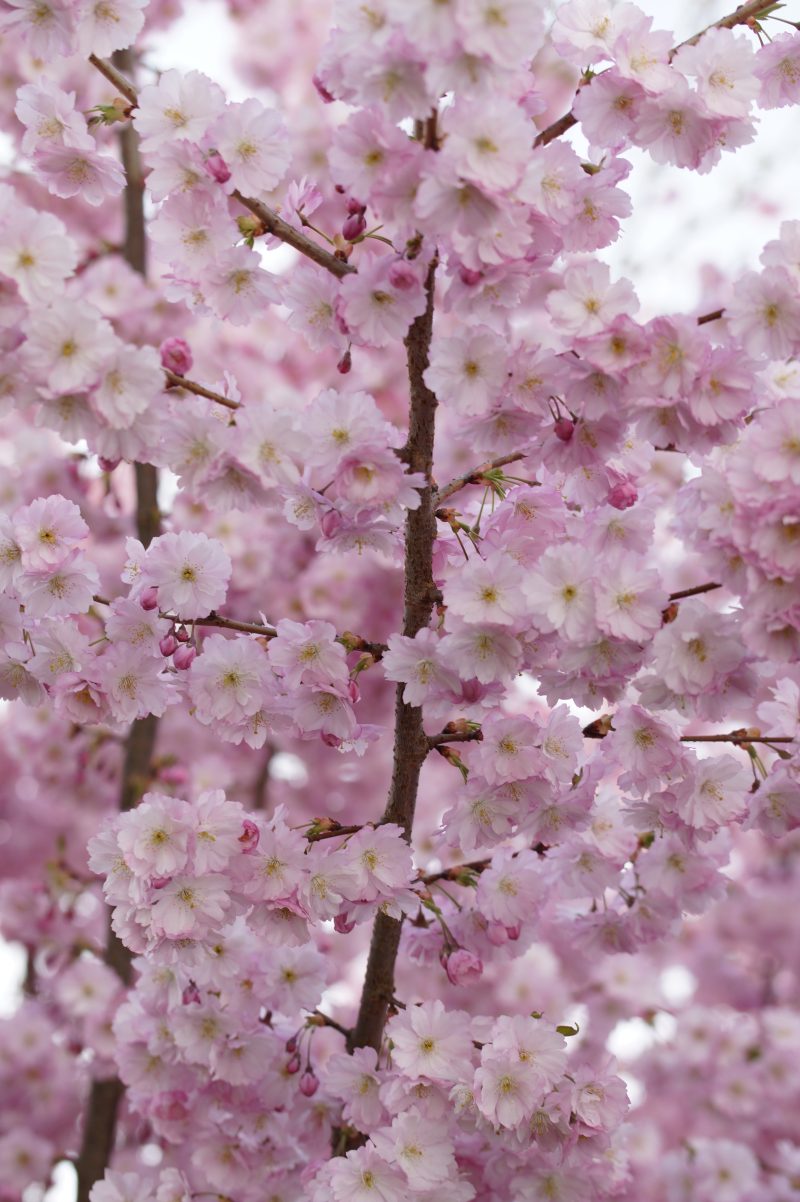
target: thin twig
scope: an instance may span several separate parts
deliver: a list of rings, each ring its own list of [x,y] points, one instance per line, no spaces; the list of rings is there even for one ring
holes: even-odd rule
[[[243,196],[240,192],[236,191],[231,195],[257,217],[263,226],[263,232],[269,232],[339,278],[355,272],[356,268],[337,253],[332,254],[284,220],[271,208],[259,200]],[[132,107],[138,106],[138,94],[133,84],[108,61],[93,54],[88,57],[93,66],[128,99]]]
[[[232,410],[236,410],[242,407],[241,403],[215,392],[196,382],[179,375],[165,368],[164,374],[170,389],[181,388],[196,395],[203,397]]]
[[[676,601],[690,597],[707,593],[724,587],[721,583],[713,582],[708,583],[674,592],[669,595],[669,601]]]
[[[716,28],[733,28],[738,25],[747,23],[751,17],[755,17],[768,6],[763,0],[751,0],[734,12],[711,24],[696,34],[675,46],[669,53],[669,60],[683,47],[696,44],[709,30]],[[533,143],[535,147],[546,145],[561,136],[579,122],[571,110],[540,132]],[[598,76],[580,80],[578,91],[591,85],[592,79]],[[605,71],[597,73],[603,75]]]
[[[138,106],[138,95],[135,87],[112,63],[93,54],[89,54],[89,61],[129,102],[133,108]]]
[[[517,451],[486,462],[473,469],[461,476],[455,478],[442,488],[435,491],[434,496],[434,505],[439,506],[441,502],[467,486],[481,483],[486,473],[523,459],[528,452]]]
[[[795,737],[783,736],[751,736],[744,734],[733,733],[729,734],[694,734],[681,736],[681,741],[686,742],[731,743],[738,744],[761,743],[765,744],[778,743],[793,743],[797,741]]]

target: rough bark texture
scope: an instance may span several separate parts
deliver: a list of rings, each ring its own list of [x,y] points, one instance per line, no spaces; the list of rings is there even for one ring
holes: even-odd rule
[[[410,422],[404,457],[411,472],[423,472],[427,481],[418,509],[408,512],[405,529],[405,577],[403,634],[411,638],[428,624],[436,596],[432,572],[433,545],[436,533],[433,486],[431,480],[437,399],[424,383],[423,374],[428,365],[432,328],[435,260],[428,269],[426,310],[412,325],[405,341],[410,385]],[[390,1003],[394,994],[394,969],[400,940],[401,922],[380,913],[375,921],[357,1022],[350,1039],[350,1047],[369,1046],[379,1049]],[[397,823],[403,828],[406,839],[410,839],[421,769],[429,749],[422,723],[422,709],[405,704],[402,697],[404,686],[399,684],[396,693],[393,771],[383,822]]]
[[[78,1179],[77,1202],[87,1202],[92,1185],[103,1177],[113,1152],[117,1116],[124,1089],[119,1078],[92,1081],[81,1148],[76,1164]],[[143,181],[137,135],[132,126],[126,124],[120,135],[121,156],[126,173],[124,258],[135,270],[144,275],[146,268],[146,233],[143,206]],[[123,812],[134,807],[148,786],[158,724],[158,719],[150,715],[132,723],[127,737],[120,786],[119,808]],[[155,467],[137,464],[135,468],[136,492],[136,526],[139,538],[146,547],[160,532],[161,520],[157,498],[158,476]],[[127,986],[131,981],[131,954],[109,927],[105,959]],[[114,55],[115,66],[129,75],[134,65],[130,50]]]

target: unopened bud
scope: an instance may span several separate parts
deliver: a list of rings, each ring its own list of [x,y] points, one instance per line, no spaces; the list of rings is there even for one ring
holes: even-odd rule
[[[557,438],[563,442],[567,443],[572,439],[575,427],[575,423],[571,420],[567,418],[558,418],[554,424],[553,430]]]
[[[336,510],[332,509],[325,512],[320,519],[320,527],[323,535],[327,538],[332,538],[338,531],[341,527],[342,523],[341,515]]]
[[[141,606],[145,611],[149,612],[158,608],[158,592],[155,586],[150,586],[141,593],[139,600]]]
[[[224,159],[218,151],[211,151],[206,157],[204,161],[204,168],[209,176],[218,183],[223,184],[228,182],[231,177],[231,173]]]
[[[365,231],[367,227],[367,223],[362,211],[347,217],[342,227],[342,236],[348,242],[352,242],[359,238]]]
[[[352,367],[352,358],[351,351],[348,349],[341,357],[336,366],[339,374],[348,374]]]
[[[287,1063],[286,1068],[286,1072],[292,1075],[296,1074],[301,1069],[301,1060],[299,1055],[294,1054]]]
[[[312,1097],[317,1091],[319,1087],[319,1080],[313,1072],[309,1070],[304,1073],[300,1079],[299,1084],[300,1092],[306,1097]]]
[[[197,655],[197,651],[195,647],[189,644],[182,644],[176,650],[173,656],[173,663],[176,669],[183,671],[189,668]]]
[[[99,456],[98,459],[98,464],[102,471],[109,473],[114,471],[121,461],[119,458],[110,458]]]
[[[632,481],[620,481],[611,488],[607,497],[607,503],[618,510],[624,510],[634,505],[638,499],[638,491]]]
[[[171,657],[179,645],[177,640],[173,634],[168,634],[159,641],[159,647],[162,655],[167,658]]]
[[[462,265],[459,270],[459,277],[462,283],[467,286],[475,286],[482,280],[482,272],[470,269]]]
[[[183,338],[171,337],[163,341],[159,348],[162,367],[176,374],[183,376],[191,369],[193,362],[193,356],[189,345]]]

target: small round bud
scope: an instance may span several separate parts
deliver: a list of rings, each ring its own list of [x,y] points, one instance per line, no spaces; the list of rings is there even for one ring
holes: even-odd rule
[[[553,430],[557,438],[563,442],[567,443],[572,439],[575,427],[575,423],[571,420],[567,418],[558,418],[554,424]]]
[[[319,1087],[319,1081],[313,1071],[308,1070],[301,1077],[299,1083],[300,1092],[306,1097],[312,1097],[317,1091]]]
[[[183,671],[189,668],[197,655],[197,651],[195,647],[189,644],[183,644],[177,648],[173,656],[173,663],[176,669]]]
[[[168,634],[159,641],[159,647],[162,655],[167,658],[171,657],[179,645],[177,640],[173,634]]]
[[[624,480],[615,484],[610,490],[606,499],[608,504],[619,510],[624,510],[634,505],[638,499],[638,492],[636,487],[632,481]]]
[[[176,374],[183,376],[191,369],[193,362],[193,356],[189,345],[183,338],[171,337],[163,341],[159,348],[162,367]]]
[[[158,609],[158,593],[157,588],[153,586],[149,586],[140,594],[139,602],[142,608],[148,612]]]
[[[345,240],[352,243],[364,233],[367,227],[367,222],[362,212],[348,216],[345,221],[342,227],[342,235]]]

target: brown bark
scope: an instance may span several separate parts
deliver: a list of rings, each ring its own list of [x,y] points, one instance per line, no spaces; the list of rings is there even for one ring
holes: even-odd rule
[[[103,1177],[113,1154],[117,1118],[124,1087],[118,1078],[92,1080],[81,1147],[76,1163],[78,1182],[77,1202],[87,1202],[92,1185]],[[143,182],[137,134],[131,125],[125,125],[120,134],[121,155],[126,173],[124,258],[135,270],[144,276],[146,268],[146,232],[143,205]],[[126,741],[120,785],[119,809],[125,811],[134,807],[148,786],[159,719],[150,715],[132,722]],[[136,530],[139,538],[146,547],[161,531],[161,518],[157,498],[158,472],[152,465],[136,464]],[[131,954],[109,926],[105,959],[126,986],[132,982]],[[128,73],[133,69],[133,56],[129,50],[114,55],[115,66]]]
[[[405,341],[410,385],[410,413],[409,432],[404,454],[410,472],[423,472],[427,481],[418,509],[408,512],[405,530],[405,578],[403,634],[411,638],[428,624],[436,596],[432,572],[433,547],[436,534],[432,472],[437,398],[425,384],[422,376],[428,365],[432,331],[435,261],[430,263],[426,285],[428,302],[425,312],[413,322]],[[382,822],[400,824],[406,839],[410,840],[421,768],[430,748],[423,728],[421,708],[407,705],[402,698],[404,686],[399,684],[396,693],[392,780]],[[394,970],[400,939],[401,922],[379,913],[374,925],[358,1018],[350,1040],[350,1047],[369,1046],[379,1049],[394,989]]]

